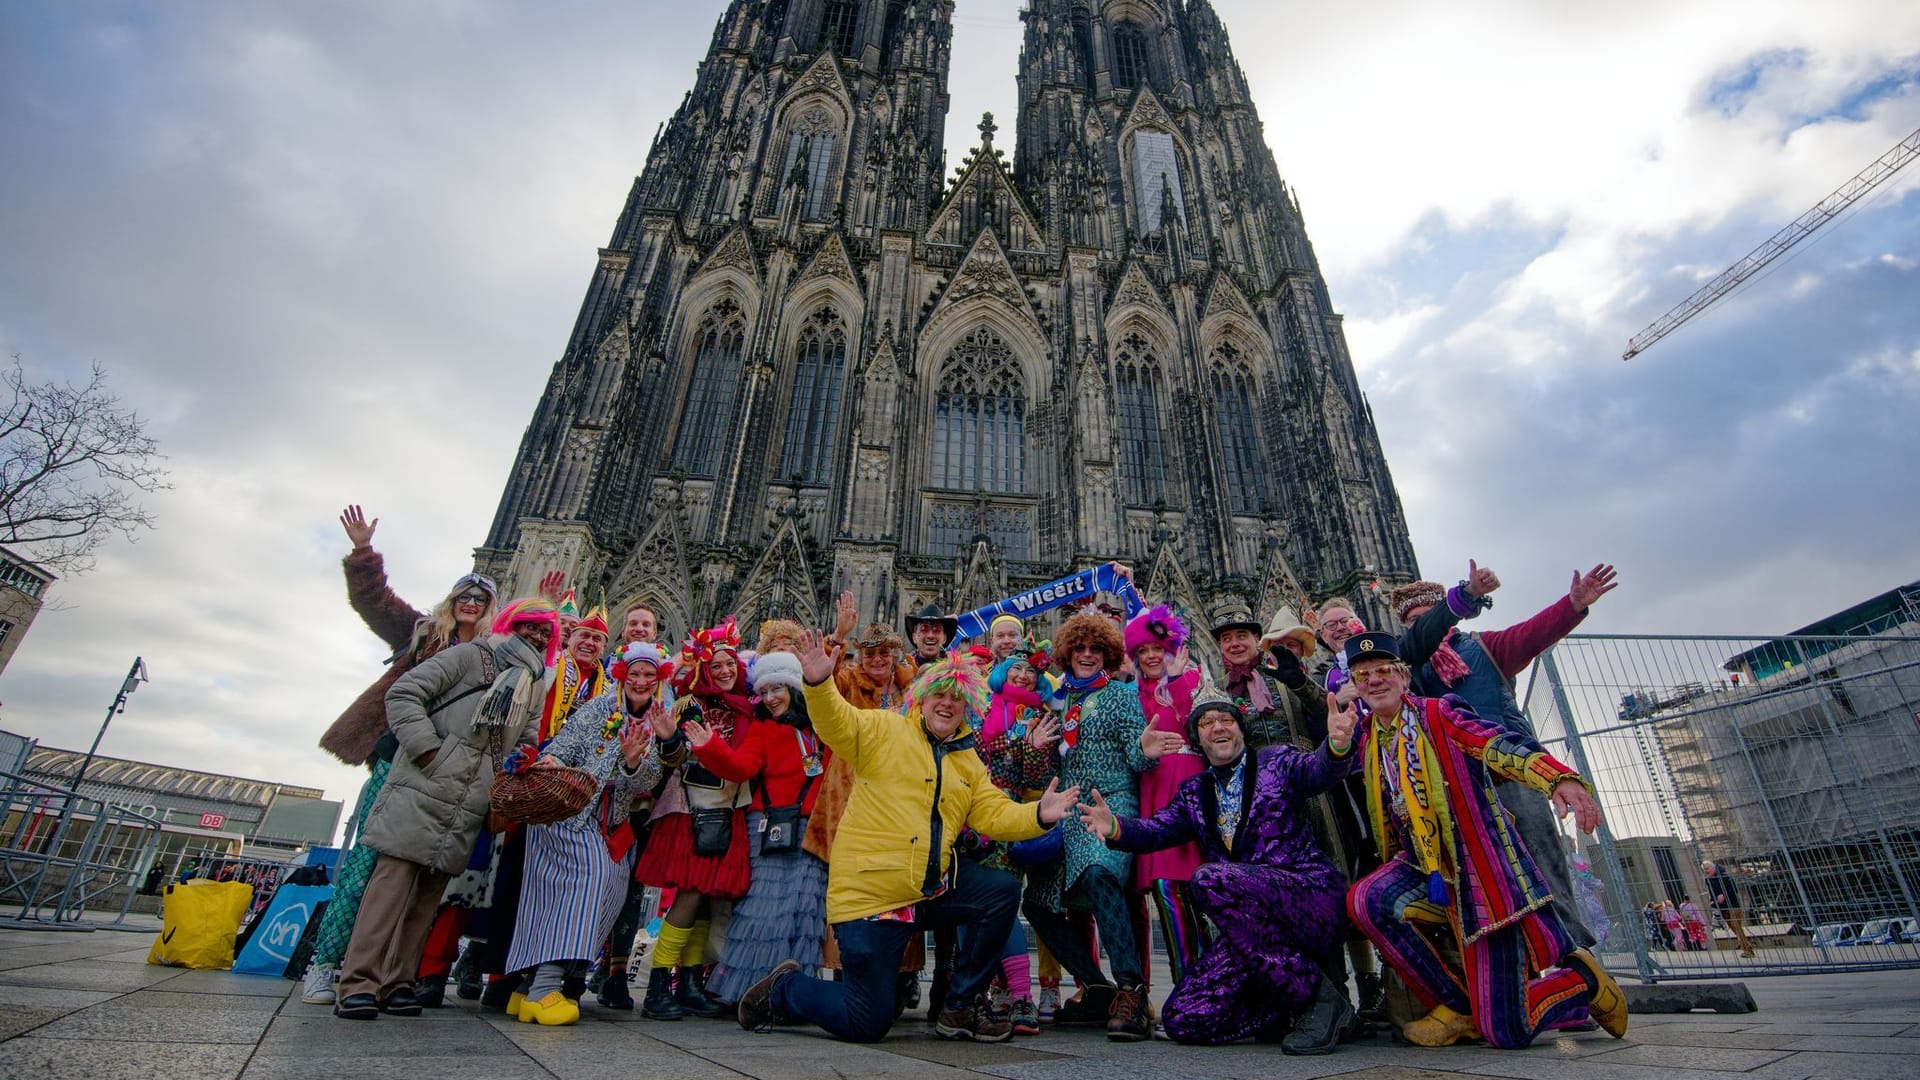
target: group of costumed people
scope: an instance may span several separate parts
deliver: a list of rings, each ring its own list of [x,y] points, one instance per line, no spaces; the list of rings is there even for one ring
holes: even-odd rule
[[[1253,1037],[1294,1054],[1327,1054],[1389,1015],[1380,960],[1406,985],[1417,1014],[1391,1017],[1408,1042],[1523,1047],[1548,1030],[1626,1030],[1626,1006],[1575,903],[1555,814],[1591,832],[1602,817],[1587,780],[1546,753],[1514,698],[1513,677],[1616,585],[1611,566],[1575,574],[1567,596],[1514,628],[1473,633],[1458,628],[1488,608],[1499,578],[1476,564],[1456,587],[1414,581],[1390,593],[1400,633],[1369,630],[1342,597],[1261,620],[1236,601],[1207,614],[1220,672],[1198,663],[1181,613],[1139,601],[1124,566],[1091,569],[1009,603],[954,617],[931,606],[906,619],[906,637],[877,621],[861,631],[853,595],[840,596],[830,631],[770,619],[748,652],[733,618],[692,632],[671,655],[657,643],[658,617],[644,605],[627,610],[617,643],[605,610],[580,611],[555,574],[536,597],[505,603],[490,579],[466,574],[430,613],[410,608],[388,586],[369,520],[353,506],[341,518],[353,547],[345,561],[350,604],[393,651],[386,671],[325,734],[321,746],[368,771],[302,992],[346,1019],[417,1015],[455,993],[538,1025],[574,1024],[584,997],[660,1021],[729,1016],[751,1030],[810,1023],[848,1041],[880,1040],[920,999],[921,976],[934,954],[925,1017],[940,1037],[1000,1041],[1054,1024],[1103,1024],[1109,1039],[1221,1044]],[[498,808],[497,787],[557,768],[588,798],[559,820],[518,821]],[[662,918],[640,1002],[626,970],[643,914],[657,903]],[[1031,616],[1070,595],[1087,598],[1046,641]],[[1157,1011],[1149,982],[1156,923],[1172,977]]]

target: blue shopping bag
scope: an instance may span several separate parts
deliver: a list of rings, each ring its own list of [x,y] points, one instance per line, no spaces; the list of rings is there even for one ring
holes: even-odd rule
[[[235,973],[281,976],[299,943],[317,906],[332,897],[333,885],[321,886],[282,884],[276,892],[231,968]]]

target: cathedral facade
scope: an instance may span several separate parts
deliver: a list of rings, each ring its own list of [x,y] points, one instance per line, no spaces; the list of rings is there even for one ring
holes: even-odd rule
[[[944,141],[953,0],[729,0],[690,93],[658,134],[594,269],[579,316],[527,430],[477,565],[515,593],[554,568],[614,606],[645,601],[660,614],[664,635],[737,612],[750,643],[759,619],[780,615],[823,626],[839,590],[853,590],[863,616],[890,621],[929,602],[960,611],[1101,560],[1132,563],[1143,592],[1199,614],[1222,599],[1244,599],[1264,618],[1278,604],[1345,591],[1381,621],[1383,586],[1418,576],[1404,517],[1296,201],[1280,177],[1225,31],[1208,0],[1026,0],[1011,162],[989,114],[975,146],[948,176]]]

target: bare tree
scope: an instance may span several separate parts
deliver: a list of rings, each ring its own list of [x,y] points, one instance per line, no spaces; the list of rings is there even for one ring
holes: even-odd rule
[[[108,534],[117,532],[130,538],[155,524],[153,516],[135,496],[169,488],[156,441],[145,434],[143,420],[108,390],[105,369],[96,362],[85,385],[56,381],[30,382],[16,353],[0,394],[6,401],[0,416],[0,542],[40,565],[71,575],[92,568],[94,551]]]

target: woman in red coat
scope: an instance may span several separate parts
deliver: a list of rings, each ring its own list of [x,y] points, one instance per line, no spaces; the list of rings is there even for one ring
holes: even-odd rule
[[[812,728],[805,705],[800,664],[791,653],[775,652],[757,657],[751,668],[751,685],[758,697],[755,719],[737,747],[715,738],[702,726],[688,723],[687,735],[699,762],[718,777],[750,785],[754,795],[746,819],[751,846],[751,882],[746,896],[735,907],[720,962],[711,975],[707,991],[721,1002],[733,1002],[784,959],[796,959],[806,971],[821,965],[825,931],[826,863],[800,847],[831,753]]]

